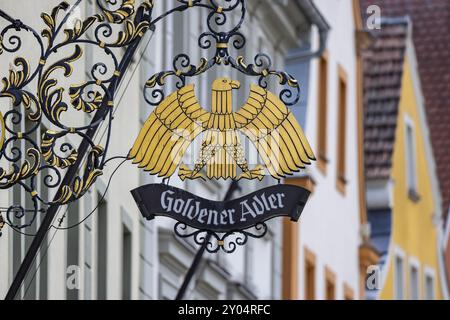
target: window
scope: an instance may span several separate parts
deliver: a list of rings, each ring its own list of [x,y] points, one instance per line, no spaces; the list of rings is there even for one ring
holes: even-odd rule
[[[305,247],[305,300],[314,300],[315,298],[315,255],[307,249]]]
[[[100,300],[105,300],[107,296],[106,294],[107,280],[107,202],[103,200],[99,204],[98,210],[97,229],[97,239],[98,243],[97,252],[97,298]],[[99,192],[98,197],[99,201],[102,196]]]
[[[435,299],[434,288],[434,272],[430,270],[426,270],[425,273],[425,299],[428,300],[433,300]]]
[[[326,53],[319,59],[318,82],[318,142],[317,146],[318,154],[318,167],[324,174],[326,173],[327,153],[327,105],[328,95],[327,97],[328,89],[328,57]]]
[[[398,300],[403,300],[404,298],[404,264],[403,257],[399,255],[398,254],[395,258],[395,269],[394,273],[395,283],[395,299]]]
[[[94,46],[92,45],[85,45],[84,50],[85,50],[86,68],[85,74],[89,79],[91,76],[90,71],[94,64]],[[97,5],[98,4],[94,3],[94,0],[90,0],[86,2],[86,15],[89,16],[93,16],[98,13],[97,12]],[[94,28],[89,28],[91,29],[87,31],[86,36],[88,40],[92,40],[95,41],[95,35]]]
[[[172,22],[173,24],[173,30],[172,28],[173,34],[173,56],[187,52],[187,39],[189,39],[188,25],[186,23],[186,17],[185,13],[179,13],[175,14]]]
[[[254,244],[253,242],[250,238],[247,243],[245,248],[244,261],[244,281],[246,285],[251,287],[253,283],[253,276],[254,270],[253,266],[254,252]]]
[[[338,128],[337,139],[338,137],[337,146],[337,189],[343,194],[345,193],[346,175],[346,128],[347,106],[347,76],[344,70],[339,66],[338,75],[339,73],[338,90],[339,94],[338,101]]]
[[[79,228],[75,227],[67,230],[67,267],[66,271],[73,270],[68,268],[71,266],[79,266]],[[81,219],[79,217],[79,204],[77,200],[76,202],[69,204],[68,208],[67,219],[67,223],[68,227],[76,225]],[[79,300],[79,290],[76,288],[72,288],[66,285],[66,294],[68,300]],[[66,274],[66,277],[68,277],[72,274]]]
[[[419,298],[419,271],[417,266],[413,265],[412,265],[410,269],[410,299],[413,300],[418,300]]]
[[[48,258],[46,250],[40,250],[31,265],[30,270],[24,280],[24,284],[18,293],[17,299],[34,300],[43,300],[47,299],[48,276]],[[17,232],[13,232],[11,236],[12,238],[12,254],[11,265],[13,274],[16,274],[34,238],[26,236]],[[26,209],[32,209],[34,205],[30,197],[21,186],[15,185],[12,189],[12,204],[21,206]],[[47,201],[50,200],[46,188],[41,187],[44,179],[44,175],[39,175],[34,186],[41,198]],[[35,124],[27,119],[17,124],[13,124],[14,132],[29,132]],[[37,232],[38,227],[41,223],[45,216],[45,212],[37,212],[36,219],[30,226],[26,228],[27,232],[32,234]],[[18,150],[24,155],[30,146],[24,139],[14,141],[12,146]],[[19,218],[12,214],[13,224],[22,225],[29,224],[33,215],[27,214]],[[39,137],[45,128],[42,124],[37,130],[30,134],[30,138],[40,144]],[[24,105],[17,106],[22,114],[26,114]],[[46,235],[43,240],[43,245],[47,244],[48,240]],[[9,69],[18,71],[12,63]],[[38,209],[42,209],[45,207],[38,203]],[[13,104],[10,104],[11,109]]]
[[[123,247],[122,258],[122,300],[131,300],[131,265],[132,237],[131,232],[125,224],[123,224],[122,249]]]
[[[83,300],[92,300],[92,269],[93,265],[92,261],[93,257],[92,250],[92,236],[93,232],[92,221],[91,219],[87,219],[84,224],[84,287]],[[88,191],[83,198],[84,203],[83,206],[84,212],[83,216],[85,216],[91,212],[92,208],[92,192]]]
[[[418,201],[417,185],[416,162],[416,150],[415,143],[414,128],[412,122],[408,117],[405,121],[406,123],[406,169],[408,194],[410,198],[414,201]]]
[[[325,269],[325,278],[326,290],[325,292],[326,296],[326,300],[335,300],[335,287],[336,277],[334,273],[327,267]]]

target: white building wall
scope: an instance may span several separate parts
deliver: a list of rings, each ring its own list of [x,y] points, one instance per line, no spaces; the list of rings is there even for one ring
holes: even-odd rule
[[[146,175],[129,163],[125,163],[114,177],[106,195],[107,245],[107,271],[106,278],[108,299],[122,299],[122,237],[124,226],[131,231],[132,246],[131,261],[131,299],[144,299],[173,298],[179,287],[196,251],[192,243],[177,239],[173,235],[173,221],[161,217],[149,222],[143,220],[129,191],[143,184],[158,182],[155,178]],[[270,234],[264,239],[249,242],[248,247],[240,248],[233,254],[206,255],[207,259],[203,262],[185,298],[281,298],[281,221],[272,221],[270,225]],[[201,56],[197,43],[200,31],[206,31],[205,12],[195,8],[184,14],[182,24],[183,30],[175,30],[179,25],[179,14],[159,24],[140,65],[133,64],[124,80],[125,85],[133,70],[137,68],[127,87],[123,86],[116,96],[116,109],[109,152],[109,156],[126,155],[147,116],[152,108],[143,105],[142,88],[144,81],[155,72],[171,67],[172,57],[179,52],[173,52],[178,45],[173,45],[173,38],[183,32],[184,51],[192,57],[192,62],[196,63]],[[262,51],[272,56],[275,67],[283,70],[285,50],[294,45],[287,40],[279,41],[280,35],[274,34],[262,18],[271,12],[270,8],[279,4],[253,5],[259,1],[250,0],[249,6],[253,15],[248,17],[244,26],[248,49],[243,54],[250,63],[257,52]],[[99,293],[98,282],[98,257],[100,253],[98,241],[98,211],[78,228],[79,299],[96,299]],[[47,253],[47,298],[52,299],[65,299],[67,294],[66,284],[67,274],[67,231],[57,231]],[[19,18],[40,30],[44,24],[37,18],[41,11],[49,12],[61,0],[32,1],[22,0],[2,0],[1,8],[13,16]],[[14,276],[12,260],[17,253],[12,250],[12,230],[5,227],[0,243],[0,296],[4,297]],[[79,201],[81,219],[95,208],[106,189],[110,177],[120,159],[110,163],[91,191]],[[205,197],[222,199],[228,186],[212,182],[206,185],[196,182],[183,183],[173,177],[170,184],[182,187]],[[77,66],[84,69],[99,57],[95,51],[87,50],[85,59]],[[242,187],[242,195],[272,183],[269,179],[263,184],[253,182],[247,183]],[[156,1],[154,17],[170,7],[176,1]],[[12,201],[12,191],[0,191],[0,204],[7,207]],[[202,76],[198,81],[199,85],[209,88],[212,77]],[[89,122],[92,116],[74,113],[73,120]],[[201,91],[202,103],[206,108],[209,102],[209,89]],[[215,75],[237,76],[236,71],[217,69]],[[24,43],[24,50],[33,52],[32,43]],[[81,16],[93,11],[88,7],[82,7]],[[56,219],[63,217],[68,208],[62,208]],[[2,61],[1,74],[5,73],[6,67]],[[50,240],[56,230],[51,230],[48,235]],[[27,2],[26,6],[17,5],[18,1]],[[79,71],[81,83],[85,74]],[[84,2],[85,6],[90,6],[91,0]],[[67,215],[62,225],[67,226]],[[247,89],[250,82],[246,80]],[[247,97],[245,92],[241,98]]]
[[[355,28],[353,18],[352,0],[339,1],[316,0],[315,4],[331,27],[327,46],[328,58],[328,81],[327,154],[328,160],[326,174],[322,174],[316,166],[317,162],[307,170],[316,184],[314,191],[306,205],[300,221],[299,289],[299,298],[305,298],[305,264],[304,247],[316,254],[315,292],[317,299],[325,299],[325,267],[329,267],[336,275],[336,299],[344,299],[344,282],[352,288],[356,299],[359,295],[358,247],[359,243],[359,219],[358,186],[357,140],[356,63],[354,35]],[[347,74],[347,121],[346,142],[347,146],[346,159],[347,182],[345,197],[336,190],[337,174],[338,93],[338,68],[340,64]],[[307,109],[306,129],[305,133],[312,146],[313,150],[317,150],[318,98],[318,59],[313,59],[311,66],[311,73],[309,87],[309,99]],[[316,34],[312,39],[312,48],[318,48],[318,38]]]

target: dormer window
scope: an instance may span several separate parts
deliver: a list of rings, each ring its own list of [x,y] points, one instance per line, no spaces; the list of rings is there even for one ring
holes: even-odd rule
[[[405,139],[406,153],[406,172],[407,188],[408,196],[415,202],[419,200],[417,181],[417,168],[416,161],[417,163],[416,154],[416,143],[414,127],[413,122],[409,118],[405,118],[406,135]]]

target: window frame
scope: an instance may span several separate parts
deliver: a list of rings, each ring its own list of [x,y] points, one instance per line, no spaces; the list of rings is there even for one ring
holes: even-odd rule
[[[95,289],[95,296],[97,300],[104,299],[102,298],[108,299],[108,274],[109,270],[108,261],[109,252],[108,238],[110,231],[108,227],[108,221],[110,218],[108,215],[110,205],[109,197],[107,193],[105,194],[106,188],[102,180],[97,180],[96,190],[95,195],[96,193],[97,213],[95,219],[94,233],[95,243],[95,254],[93,263],[95,266],[93,270],[94,277],[93,278]],[[101,217],[101,207],[105,206],[105,216]],[[105,248],[101,251],[101,240],[105,240]],[[100,228],[103,224],[105,234],[100,234]],[[105,281],[104,288],[100,288],[101,280]],[[106,219],[104,223],[100,223],[102,219]],[[101,201],[100,200],[104,194],[105,195]],[[100,238],[104,235],[104,239]],[[101,261],[104,265],[100,263]]]
[[[317,75],[317,98],[318,96],[317,105],[317,168],[321,171],[323,175],[326,175],[327,169],[327,165],[329,161],[327,157],[328,151],[327,134],[328,136],[328,119],[327,119],[329,108],[328,98],[329,80],[329,55],[326,50],[318,60]]]
[[[121,287],[122,300],[133,299],[133,272],[134,262],[133,258],[134,242],[134,228],[133,221],[130,214],[128,212],[122,205],[121,208],[121,269]],[[129,248],[125,248],[125,238],[127,235],[129,238]],[[125,269],[128,269],[130,273],[126,275]],[[128,256],[129,260],[127,261],[125,257],[126,252]],[[129,292],[125,292],[126,289]],[[125,264],[128,263],[128,265]],[[124,287],[127,286],[127,288]]]
[[[404,142],[405,148],[405,155],[406,185],[408,197],[414,202],[420,201],[420,197],[418,192],[417,159],[417,147],[416,130],[414,122],[408,114],[404,114],[404,126],[405,138]],[[413,156],[411,160],[409,156],[410,152],[411,152]],[[411,140],[413,141],[409,141],[410,136],[409,135],[411,131]],[[414,174],[410,175],[412,171]],[[410,147],[413,149],[410,150]]]
[[[394,284],[393,288],[394,292],[394,298],[397,300],[405,300],[405,293],[407,292],[406,287],[406,278],[405,265],[406,267],[405,260],[405,254],[403,250],[396,246],[395,250],[393,262],[394,264],[393,268],[394,274]],[[398,279],[397,259],[400,259],[402,263],[402,295],[400,298],[397,293],[398,289],[397,277]]]
[[[312,251],[305,247],[304,250],[304,300],[316,300],[316,256]],[[311,267],[312,271],[312,278],[309,277],[309,271]]]
[[[435,300],[436,298],[436,274],[435,269],[431,268],[432,267],[425,266],[423,274],[424,282],[424,291],[423,289],[424,295],[423,294],[424,300]],[[427,280],[429,277],[432,281],[432,296],[430,299],[428,296]]]
[[[336,275],[329,266],[325,266],[325,299],[328,300],[336,300]],[[330,296],[330,287],[332,287],[332,291]]]
[[[420,263],[418,259],[414,257],[410,257],[409,260],[409,268],[408,273],[409,277],[408,282],[409,292],[408,292],[410,301],[411,300],[420,300],[422,295],[421,294],[421,286],[420,282],[421,276],[420,277],[421,272]],[[417,296],[413,298],[413,276],[412,278],[413,273],[413,269],[415,269],[417,273],[417,279],[416,277],[417,285]]]
[[[348,283],[344,283],[344,299],[347,300],[354,300],[355,298],[354,290],[352,288]]]
[[[337,113],[338,111],[337,120],[337,148],[336,171],[336,189],[344,196],[347,182],[347,168],[346,164],[347,159],[346,155],[347,151],[347,123],[348,101],[348,75],[344,68],[340,65],[338,65],[337,99]],[[341,89],[343,85],[344,90]]]

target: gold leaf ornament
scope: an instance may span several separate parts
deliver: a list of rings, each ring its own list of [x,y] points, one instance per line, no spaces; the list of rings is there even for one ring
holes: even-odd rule
[[[19,181],[27,179],[32,176],[36,176],[39,171],[40,163],[40,152],[33,148],[28,149],[26,154],[28,155],[29,159],[27,159],[19,166],[15,165],[12,167],[10,172],[6,172],[3,168],[0,167],[0,189],[7,189],[15,185]]]
[[[61,157],[56,154],[54,150],[56,143],[57,139],[62,137],[64,135],[63,133],[50,130],[48,130],[42,134],[41,145],[41,149],[42,155],[46,161],[49,165],[63,169],[67,168],[74,164],[77,159],[78,155],[76,150],[74,148],[66,158]]]
[[[108,21],[108,22],[113,23],[121,23],[126,19],[133,15],[135,11],[134,9],[135,1],[136,0],[122,0],[123,2],[121,6],[117,10],[111,11],[105,9],[104,8],[103,13]],[[106,0],[105,1],[105,2],[112,5],[116,4],[116,1]]]
[[[98,91],[94,91],[92,96],[87,102],[82,96],[83,88],[85,87],[85,83],[80,85],[74,85],[70,87],[69,91],[69,95],[71,100],[71,104],[75,107],[76,110],[80,110],[87,113],[91,113],[101,107],[103,100],[103,95]]]

